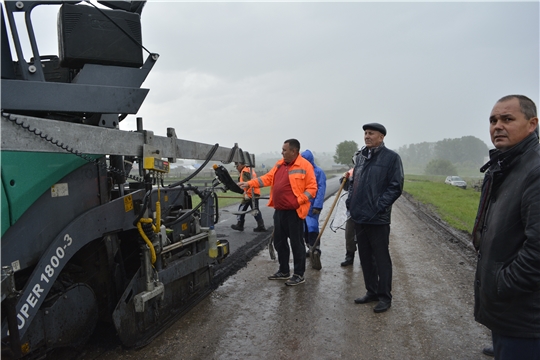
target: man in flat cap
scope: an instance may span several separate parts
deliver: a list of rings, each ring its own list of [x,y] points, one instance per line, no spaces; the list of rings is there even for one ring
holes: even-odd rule
[[[354,303],[361,304],[378,301],[373,310],[377,313],[387,311],[391,305],[392,264],[389,252],[389,240],[391,213],[392,204],[398,199],[402,192],[404,179],[403,169],[401,159],[397,153],[385,147],[383,140],[386,135],[386,128],[377,122],[363,125],[365,146],[356,153],[353,159],[355,165],[351,183],[349,187],[349,195],[346,203],[355,227],[357,245],[366,289],[366,294],[362,297],[356,299]]]

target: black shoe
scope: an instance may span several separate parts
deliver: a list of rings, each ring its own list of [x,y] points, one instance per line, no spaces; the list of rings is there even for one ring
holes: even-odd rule
[[[341,264],[342,267],[347,267],[345,266],[353,265],[354,259],[355,258],[346,258]]]
[[[366,303],[378,301],[378,297],[373,295],[366,295],[362,297],[356,299],[353,301],[357,304],[366,304]]]
[[[482,351],[483,353],[484,354],[491,357],[494,357],[494,350],[493,346],[486,346],[488,347],[484,347]]]
[[[387,311],[391,306],[391,302],[390,301],[384,302],[386,301],[379,301],[377,305],[375,306],[373,310],[375,313],[379,313]]]
[[[285,285],[290,286],[295,286],[304,283],[305,281],[304,277],[301,276],[296,274],[293,274],[293,275],[290,279],[285,282]]]
[[[306,257],[309,258],[311,253],[309,249],[306,251]]]
[[[286,280],[290,278],[290,273],[283,273],[278,271],[274,274],[268,277],[269,280]]]

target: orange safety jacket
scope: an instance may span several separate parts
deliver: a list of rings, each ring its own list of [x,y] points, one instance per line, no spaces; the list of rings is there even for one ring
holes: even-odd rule
[[[249,168],[248,166],[244,166],[241,171],[239,175],[239,181],[245,182],[253,179],[257,179],[257,176],[254,170],[252,169],[250,174]],[[249,186],[251,187],[244,189],[244,194],[248,196],[250,198],[252,198],[252,193],[254,192],[256,197],[260,196],[260,190],[261,189]]]
[[[291,166],[288,174],[291,187],[292,190],[297,199],[299,206],[296,210],[299,218],[304,219],[307,217],[311,203],[310,200],[316,196],[317,188],[317,183],[313,167],[310,162],[305,159],[300,155],[299,155]],[[256,179],[251,180],[248,182],[248,186],[256,188],[261,187],[272,186],[274,181],[274,175],[279,167],[283,165],[284,161],[282,158],[275,165],[268,173]],[[273,206],[273,188],[271,188],[268,206]]]

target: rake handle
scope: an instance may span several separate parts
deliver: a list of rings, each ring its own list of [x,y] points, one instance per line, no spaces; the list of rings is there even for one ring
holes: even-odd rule
[[[332,213],[342,191],[346,182],[345,180],[349,177],[349,173],[347,172],[344,179],[343,180],[336,196],[331,207],[319,234],[314,244],[311,248],[311,251],[316,248],[319,243],[323,233],[329,220]]]

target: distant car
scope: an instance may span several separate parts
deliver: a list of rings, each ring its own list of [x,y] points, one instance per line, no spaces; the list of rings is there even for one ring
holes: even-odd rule
[[[461,177],[457,176],[448,176],[445,181],[445,183],[450,185],[460,187],[458,188],[466,189],[467,185],[467,184]]]

